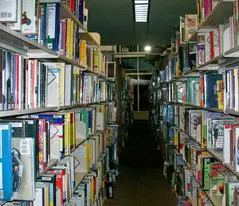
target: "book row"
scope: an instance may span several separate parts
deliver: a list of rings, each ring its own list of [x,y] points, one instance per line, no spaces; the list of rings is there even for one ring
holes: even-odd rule
[[[238,90],[238,65],[233,67],[228,67],[224,72],[220,73],[204,73],[198,74],[193,77],[189,77],[173,82],[168,85],[164,85],[160,88],[161,94],[162,99],[172,101],[190,104],[208,108],[216,108],[222,110],[226,110],[239,111]]]
[[[44,62],[34,59],[29,60],[18,54],[4,50],[0,50],[1,65],[0,78],[2,83],[1,85],[0,94],[1,110],[13,110],[30,109],[57,106],[67,106],[94,103],[98,103],[104,101],[112,101],[114,97],[114,84],[98,77],[97,76],[82,72],[78,67],[61,63]]]
[[[197,67],[204,66],[205,64],[215,60],[238,46],[238,1],[224,3],[230,5],[231,3],[231,14],[227,17],[222,20],[223,24],[217,23],[219,24],[207,25],[206,29],[200,27],[204,22],[214,11],[218,9],[218,5],[223,4],[222,1],[206,0],[199,0],[197,4],[198,11],[197,14],[187,14],[184,18],[180,17],[179,29],[176,33],[175,37],[172,40],[171,45],[172,51],[176,52],[176,61],[179,67],[175,67],[176,72],[177,76],[188,71],[193,70]],[[226,7],[227,11],[229,6],[225,5]]]
[[[199,144],[202,148],[212,152],[225,164],[226,164],[236,172],[239,172],[238,157],[238,141],[237,139],[239,130],[238,129],[238,118],[233,117],[222,113],[210,112],[189,107],[174,105],[166,106],[162,107],[163,117],[163,121],[167,122],[176,126],[178,130],[184,132],[192,139]],[[172,144],[178,145],[178,140],[175,136],[176,139],[173,138],[168,141]],[[174,132],[172,129],[172,137],[173,137]]]
[[[165,144],[166,158],[164,172],[165,177],[172,183],[172,190],[180,196],[180,201],[185,202],[190,202],[194,205],[226,205],[224,206],[233,205],[238,205],[238,192],[239,183],[237,177],[231,174],[227,167],[225,167],[226,163],[217,159],[210,151],[207,144],[207,149],[203,148],[201,144],[198,143],[198,136],[193,136],[194,132],[193,131],[197,126],[200,121],[198,118],[187,120],[186,116],[182,127],[189,127],[189,133],[185,131],[178,126],[171,126],[166,122],[163,121],[161,125],[161,129]],[[222,139],[215,137],[215,135],[219,137],[223,132],[228,133],[224,130],[228,127],[225,125],[224,129],[219,126],[219,118],[216,117],[212,120],[207,118],[207,126],[203,125],[202,127],[207,127],[208,136],[212,133],[213,137],[212,150],[219,150],[221,149],[216,147],[223,143]],[[230,156],[234,156],[234,165],[237,165],[237,154],[230,154],[230,148],[226,153]],[[225,122],[232,125],[234,120],[228,117],[224,117]],[[191,114],[197,111],[190,108],[185,108],[186,111],[188,109]],[[218,125],[218,130],[214,129],[216,124]],[[178,118],[180,123],[184,116],[182,118]],[[210,125],[214,125],[214,127],[210,129]],[[215,122],[211,124],[210,120]],[[219,114],[215,113],[215,117]],[[228,146],[224,145],[224,149]],[[199,133],[204,132],[203,131],[197,132]]]
[[[74,18],[64,18],[70,15],[64,14],[64,8],[69,6],[71,11],[76,15],[81,11],[80,20],[86,19],[84,13],[87,9],[85,7],[85,1],[83,0],[69,2],[65,1],[58,3],[44,3],[37,0],[33,1],[14,0],[6,3],[10,4],[5,6],[6,2],[1,2],[0,18],[0,22],[4,23],[12,29],[18,31],[22,32],[22,34],[32,39],[51,50],[56,51],[58,54],[71,60],[75,63],[85,68],[103,75],[106,75],[107,69],[106,59],[98,47],[89,45],[88,42],[80,37],[80,31],[83,32],[81,26]],[[12,16],[17,16],[17,23],[14,23],[14,20],[8,20],[8,16]],[[72,9],[76,7],[80,9]],[[17,14],[14,14],[14,9]]]
[[[83,143],[76,145],[75,141],[83,138],[89,129],[92,133],[94,120],[89,116],[92,111],[88,111],[81,111],[82,126],[73,121],[75,113],[71,114],[71,117],[62,121],[62,116],[66,116],[69,114],[39,114],[36,120],[36,116],[27,119],[23,118],[8,120],[1,120],[1,141],[2,148],[1,153],[1,171],[2,179],[1,200],[8,201],[12,200],[35,201],[35,205],[42,205],[37,198],[46,198],[45,202],[56,202],[48,205],[63,205],[71,199],[75,187],[80,183],[75,180],[80,176],[84,176],[90,173],[99,160],[100,155],[104,153],[108,147],[108,155],[106,155],[106,170],[116,169],[117,158],[116,154],[117,132],[117,127],[105,127],[100,131],[86,137]],[[44,186],[40,183],[38,190],[36,181],[40,180],[44,182],[44,180],[52,182],[54,179],[46,177],[54,173],[55,179],[51,186]],[[97,192],[92,194],[93,188],[87,192],[91,196],[85,195],[87,198],[86,202],[95,200],[94,198],[99,191],[99,186]],[[89,180],[89,186],[96,185],[97,181],[96,177]],[[85,134],[81,135],[77,131],[78,129]],[[52,188],[53,184],[56,187],[53,193]],[[95,171],[99,171],[98,166]],[[102,182],[102,178],[97,180]],[[96,176],[95,172],[92,177]],[[91,125],[89,122],[91,119]],[[46,187],[49,189],[44,189]]]
[[[9,2],[1,2],[0,7],[1,7],[0,14],[0,22],[7,23],[7,26],[14,30],[21,32],[24,35],[28,36],[33,39],[38,40],[39,38],[42,23],[45,24],[45,30],[47,30],[47,38],[53,38],[57,29],[55,24],[59,20],[60,16],[60,12],[59,7],[62,6],[60,3],[42,3],[38,0],[14,0]],[[84,27],[87,31],[88,10],[85,4],[85,0],[66,0],[62,1],[65,6],[79,21]],[[41,5],[48,5],[48,9],[42,9]],[[43,13],[43,17],[46,19],[41,18]]]

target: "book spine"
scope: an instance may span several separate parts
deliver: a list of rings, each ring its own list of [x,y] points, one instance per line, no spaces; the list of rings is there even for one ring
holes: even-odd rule
[[[235,111],[239,111],[239,89],[238,91],[239,85],[239,81],[238,68],[236,68],[232,71],[234,71],[234,81],[235,89],[234,94],[235,94],[234,96],[235,100],[234,109]]]
[[[17,109],[18,111],[19,107],[19,100],[20,102],[19,95],[19,88],[20,90],[19,79],[20,79],[19,76],[20,64],[19,66],[20,55],[16,54],[16,76],[15,80],[16,84],[15,95],[16,99],[15,104],[15,109]]]
[[[7,110],[11,110],[12,109],[11,106],[11,77],[10,79],[11,75],[11,71],[12,61],[11,61],[12,59],[11,54],[10,52],[6,52],[6,59],[7,57],[6,62],[6,106]]]
[[[217,83],[217,93],[218,105],[218,109],[219,109],[223,110],[224,108],[224,81],[222,80],[218,80]]]
[[[4,60],[4,55],[3,55],[4,53],[2,49],[0,49],[0,82],[1,80],[0,85],[0,110],[3,110],[3,103],[4,105],[3,98],[3,76]]]

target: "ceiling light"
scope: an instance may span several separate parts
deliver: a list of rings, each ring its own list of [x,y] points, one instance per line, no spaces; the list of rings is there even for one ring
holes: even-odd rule
[[[151,46],[150,45],[146,45],[144,48],[145,52],[150,52],[151,50]]]
[[[148,20],[149,13],[149,9],[150,1],[148,0],[135,0],[133,1],[135,22],[147,22]]]
[[[149,3],[149,0],[135,0],[134,3],[137,4],[144,4],[147,3],[145,4]]]

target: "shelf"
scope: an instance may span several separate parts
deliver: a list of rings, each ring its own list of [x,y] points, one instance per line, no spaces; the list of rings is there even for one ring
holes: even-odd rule
[[[199,72],[196,70],[192,70],[187,72],[182,73],[179,77],[175,77],[175,80],[179,80],[180,78],[191,77],[199,77]]]
[[[218,70],[220,66],[219,66],[218,62],[223,58],[223,55],[219,55],[221,56],[216,57],[213,59],[201,65],[198,65],[197,68],[198,71],[213,71]]]
[[[207,152],[218,161],[223,164],[224,167],[227,168],[228,171],[231,172],[231,173],[239,178],[239,173],[235,171],[233,167],[231,165],[227,164],[224,163],[223,156],[223,151],[214,151],[204,148],[202,148],[200,143],[199,143],[193,138],[183,130],[178,127],[179,126],[173,125],[172,126],[176,127],[179,131],[184,133],[186,135],[197,144],[201,147],[201,149]]]
[[[55,111],[59,111],[59,108],[57,107],[49,107],[45,108],[34,109],[24,110],[12,110],[4,111],[0,111],[0,117],[6,117],[26,115],[40,113]]]
[[[234,47],[236,48],[230,49],[230,50],[225,52],[224,56],[227,57],[235,57],[233,58],[238,57],[239,57],[239,46]]]
[[[219,151],[207,150],[210,155],[212,156],[224,165],[224,167],[228,169],[232,174],[238,177],[239,177],[239,173],[235,171],[234,170],[234,169],[231,165],[227,164],[224,163],[223,152],[224,151]]]
[[[189,40],[184,43],[186,43],[197,39],[197,33],[201,33],[211,31],[211,29],[213,29],[219,26],[219,24],[224,24],[227,19],[232,16],[233,12],[233,4],[234,0],[220,0],[213,10],[211,12],[204,20],[203,22],[199,24],[197,31],[193,33]]]
[[[48,56],[51,58],[58,58],[58,54],[54,51],[47,48],[39,44],[31,39],[26,37],[20,33],[12,30],[2,24],[0,24],[0,47],[4,48],[5,49],[25,55],[27,55],[29,51],[30,52],[31,52],[35,50],[41,51],[41,55],[44,56]]]
[[[42,108],[30,109],[20,110],[16,110],[0,111],[0,118],[6,117],[10,117],[26,115],[34,114],[39,113],[52,112],[56,112],[64,110],[68,110],[72,109],[81,108],[92,106],[103,105],[101,104],[106,104],[109,102],[101,101],[103,102],[96,103],[82,104],[69,106],[51,107]]]
[[[233,11],[233,0],[220,0],[211,13],[205,19],[199,26],[198,32],[199,31],[208,28],[212,27],[216,27],[220,24],[226,23],[225,22],[231,15],[232,17]]]
[[[82,39],[86,40],[88,44],[93,45],[99,48],[100,48],[100,41],[100,37],[98,33],[94,33],[82,30],[83,31],[79,31],[79,38]],[[97,43],[97,40],[96,39],[99,39]]]
[[[40,0],[40,3],[60,3],[60,18],[69,18],[73,20],[77,25],[79,28],[85,30],[83,26],[80,22],[78,18],[71,12],[67,5],[64,4],[62,0]]]

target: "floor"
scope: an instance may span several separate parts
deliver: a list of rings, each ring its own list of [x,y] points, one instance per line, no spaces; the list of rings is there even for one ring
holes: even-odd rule
[[[174,195],[171,191],[170,185],[166,181],[162,175],[162,161],[160,153],[156,146],[148,128],[147,121],[135,121],[132,127],[129,132],[129,137],[128,144],[125,148],[121,150],[119,157],[120,163],[120,173],[116,188],[114,188],[114,198],[106,201],[105,205],[108,206],[163,206],[165,205],[170,206],[176,206],[176,199]]]

